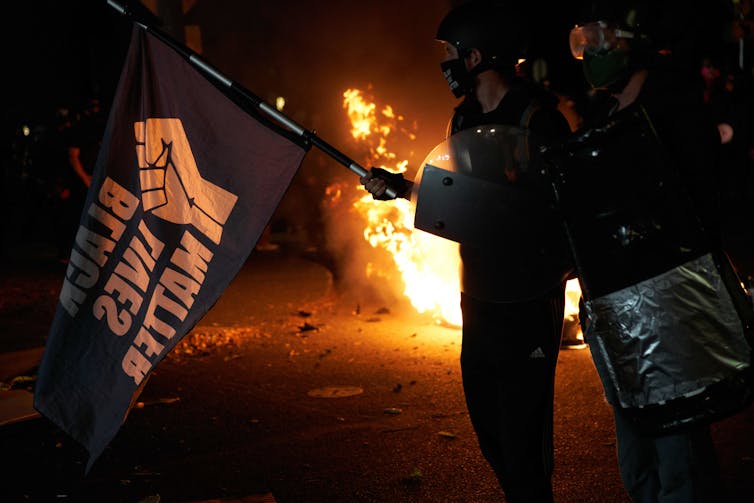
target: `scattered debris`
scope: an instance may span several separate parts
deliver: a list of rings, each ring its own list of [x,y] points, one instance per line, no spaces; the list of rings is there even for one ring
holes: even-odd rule
[[[161,499],[159,494],[155,494],[157,495],[151,495],[146,497],[139,501],[139,503],[160,503]]]
[[[363,393],[363,388],[356,386],[343,385],[341,386],[331,386],[313,389],[306,394],[311,397],[324,398],[336,398],[354,396]]]
[[[382,411],[386,414],[393,415],[397,415],[402,413],[402,409],[396,408],[386,408]]]
[[[24,389],[31,390],[34,386],[37,379],[37,375],[21,375],[13,378],[6,389]]]
[[[438,434],[439,436],[450,439],[455,439],[456,437],[457,436],[453,433],[448,431],[439,431]]]
[[[248,336],[254,333],[253,329],[245,328],[236,328],[228,327],[220,330],[214,329],[207,330],[203,329],[197,330],[190,333],[179,342],[172,351],[168,353],[168,358],[180,360],[183,357],[199,357],[208,356],[213,350],[217,350],[221,348],[237,348],[243,337]]]
[[[420,427],[417,425],[410,425],[412,426],[398,427],[400,428],[384,429],[380,431],[383,433],[392,433],[418,429]]]
[[[306,318],[310,317],[312,313],[307,311],[301,310],[300,310],[296,313],[301,317]]]
[[[361,310],[360,305],[361,304],[357,304],[353,312],[354,315],[360,315]]]
[[[299,332],[316,331],[319,329],[315,326],[307,322],[306,322],[302,325],[298,326]]]
[[[416,488],[421,484],[423,475],[421,471],[415,466],[410,473],[400,481],[411,488]]]
[[[390,314],[390,309],[386,307],[382,307],[375,311],[375,314]]]
[[[144,406],[149,406],[159,404],[171,404],[176,403],[180,401],[180,397],[173,397],[169,398],[162,398],[154,400],[144,402],[140,401],[135,404],[135,408],[140,409],[146,407]]]
[[[398,383],[393,387],[392,391],[396,393],[399,393],[402,389],[402,384]]]
[[[369,317],[371,318],[367,318],[365,321],[369,323],[381,322],[381,318],[377,317]]]

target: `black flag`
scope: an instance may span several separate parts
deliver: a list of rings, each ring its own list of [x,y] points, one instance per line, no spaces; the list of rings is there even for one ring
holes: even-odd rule
[[[239,108],[171,48],[143,29],[134,28],[131,45],[110,115],[44,353],[35,392],[35,408],[82,444],[90,454],[88,469],[115,436],[151,370],[209,310],[245,262],[301,164],[306,151],[304,147],[278,133]]]

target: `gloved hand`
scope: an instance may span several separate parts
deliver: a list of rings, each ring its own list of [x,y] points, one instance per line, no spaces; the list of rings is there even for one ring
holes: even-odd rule
[[[411,187],[411,183],[406,180],[402,173],[393,173],[382,168],[372,167],[368,173],[360,178],[360,182],[364,185],[365,189],[372,194],[373,198],[377,200],[389,200],[398,197],[404,197]],[[396,197],[389,196],[386,192],[389,186],[396,193]]]

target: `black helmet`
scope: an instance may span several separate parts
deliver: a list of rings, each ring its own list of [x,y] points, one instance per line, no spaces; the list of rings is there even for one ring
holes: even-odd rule
[[[506,5],[502,2],[472,0],[453,9],[442,20],[437,31],[436,39],[450,43],[457,48],[462,58],[472,49],[477,48],[482,56],[482,63],[485,68],[494,68],[499,69],[515,65],[518,58],[522,57],[525,49],[524,36],[526,32],[523,22],[524,18],[519,8]]]

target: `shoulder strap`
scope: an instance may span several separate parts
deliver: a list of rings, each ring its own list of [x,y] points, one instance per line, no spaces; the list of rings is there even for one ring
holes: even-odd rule
[[[522,171],[527,171],[530,157],[531,155],[530,151],[529,134],[528,135],[531,120],[534,115],[541,107],[537,100],[532,99],[522,114],[519,124],[521,128],[525,129],[524,133],[518,136],[518,148],[521,156],[520,165]]]
[[[537,100],[533,99],[524,111],[522,115],[519,123],[522,128],[528,129],[530,125],[531,120],[536,111],[538,111],[541,107]]]

